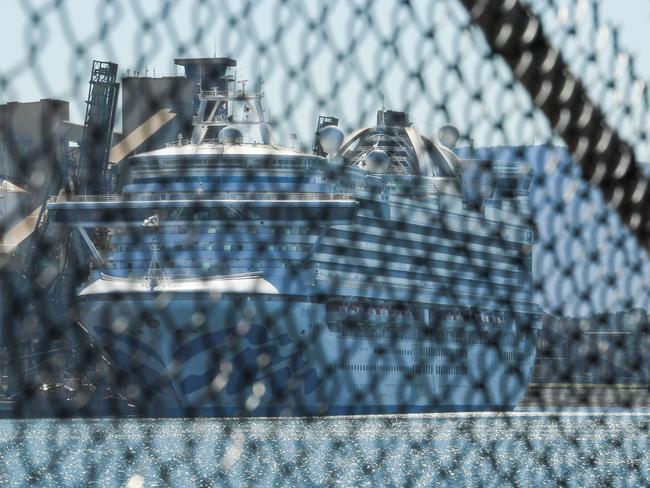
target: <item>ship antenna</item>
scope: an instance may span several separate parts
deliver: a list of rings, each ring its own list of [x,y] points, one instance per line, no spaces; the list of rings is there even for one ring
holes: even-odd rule
[[[384,93],[380,91],[381,101],[381,117],[379,121],[378,119],[378,128],[380,132],[380,134],[384,134],[385,120],[384,121],[385,113],[385,104]],[[379,139],[377,139],[376,141],[375,139],[374,149],[378,149],[379,147]]]
[[[239,80],[240,85],[241,83],[242,89],[242,96],[245,96],[245,87],[248,81],[249,80]]]
[[[382,128],[383,130],[384,124],[385,108],[384,97],[384,93],[380,91],[381,101],[381,116],[379,120],[378,121],[378,126]]]

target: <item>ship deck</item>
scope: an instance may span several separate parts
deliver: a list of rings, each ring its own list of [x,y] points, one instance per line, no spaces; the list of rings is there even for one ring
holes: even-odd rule
[[[307,197],[295,195],[291,198],[282,198],[258,194],[255,199],[248,195],[225,198],[219,195],[196,198],[167,199],[165,194],[150,194],[125,197],[124,195],[83,196],[66,199],[51,199],[47,206],[49,217],[55,223],[78,227],[97,225],[113,226],[117,224],[124,225],[140,225],[154,213],[160,214],[159,226],[168,223],[177,224],[181,221],[200,223],[208,221],[257,220],[268,221],[303,221],[316,225],[322,222],[333,224],[345,223],[354,220],[359,202],[345,195],[323,194],[319,196]],[[165,219],[171,215],[175,215],[174,219]]]

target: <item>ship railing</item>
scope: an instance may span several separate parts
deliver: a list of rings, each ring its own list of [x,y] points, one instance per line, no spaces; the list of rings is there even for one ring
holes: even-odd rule
[[[179,148],[183,146],[188,145],[192,143],[191,139],[187,138],[182,139],[177,139],[166,143],[165,146],[166,148],[173,147]],[[224,144],[215,138],[206,138],[201,140],[201,145],[210,145],[214,146]],[[269,125],[267,124],[263,124],[258,121],[251,121],[249,122],[236,122],[235,125]],[[210,122],[200,122],[200,124],[209,125],[219,125],[224,122],[218,121],[212,121]]]
[[[191,144],[191,139],[187,138],[179,139],[166,143],[165,147],[180,147]],[[201,145],[213,145],[220,144],[218,140],[213,138],[209,139],[201,139]],[[194,116],[195,120],[196,122],[196,116]]]
[[[220,90],[216,88],[212,88],[214,89],[206,90],[201,90],[200,93],[201,98],[210,99],[210,98],[221,97],[228,97],[232,96],[232,92],[228,90]]]
[[[458,189],[456,181],[450,178],[438,178],[434,179],[430,179],[427,183],[426,191],[428,195],[433,196],[440,194],[454,195],[458,195]]]
[[[201,90],[199,94],[200,98],[209,100],[218,99],[233,99],[237,100],[248,99],[255,99],[260,97],[260,95],[254,91],[245,92],[241,90],[236,90],[230,89],[222,90],[215,88],[207,90]]]
[[[197,115],[193,115],[193,123],[194,125],[199,124],[225,124],[229,123],[228,117],[220,115],[215,115],[212,119],[208,120],[204,119],[200,119]]]
[[[336,193],[282,193],[272,192],[238,193],[231,192],[217,193],[202,193],[195,192],[191,193],[148,193],[126,194],[80,195],[69,196],[63,195],[52,196],[48,199],[48,203],[83,202],[117,202],[140,201],[162,201],[185,200],[264,200],[285,201],[291,200],[306,201],[321,201],[332,200],[353,201],[354,197],[348,194]]]
[[[185,139],[177,139],[173,141],[169,142],[165,144],[165,147],[181,147],[185,145],[187,145],[191,143],[191,139],[187,138],[183,138]]]

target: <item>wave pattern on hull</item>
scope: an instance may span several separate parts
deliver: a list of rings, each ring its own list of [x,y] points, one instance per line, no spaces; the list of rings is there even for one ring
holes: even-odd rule
[[[409,324],[388,329],[391,333],[382,337],[370,334],[367,327],[351,323],[327,323],[326,307],[322,304],[296,301],[289,308],[281,296],[272,300],[249,297],[216,300],[172,299],[156,314],[156,300],[138,302],[136,308],[116,307],[110,302],[92,302],[82,315],[112,361],[124,374],[125,383],[139,385],[133,402],[141,407],[145,415],[302,415],[479,410],[507,410],[513,408],[525,390],[534,359],[531,336],[493,333],[480,344],[475,334],[459,334],[413,337],[399,333]],[[129,309],[147,315],[149,324],[154,316],[157,326],[152,328],[135,316],[125,331],[107,329],[96,319],[109,313],[112,321],[125,317]],[[194,315],[198,309],[207,315],[205,321],[197,330],[173,328],[185,317]]]

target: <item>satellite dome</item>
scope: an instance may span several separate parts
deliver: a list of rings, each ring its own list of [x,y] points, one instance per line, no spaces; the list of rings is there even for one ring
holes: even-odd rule
[[[440,128],[437,135],[440,142],[443,146],[449,149],[453,149],[458,141],[460,137],[459,130],[455,126],[451,125],[445,125]]]
[[[384,150],[374,149],[367,153],[365,162],[367,170],[371,173],[385,174],[387,172],[390,161],[388,154]]]
[[[320,130],[319,135],[319,142],[324,152],[329,156],[335,155],[338,151],[344,139],[344,134],[337,126],[329,125]]]
[[[243,142],[243,136],[241,131],[237,128],[233,126],[227,126],[222,128],[218,135],[218,142],[222,144],[239,144]]]

